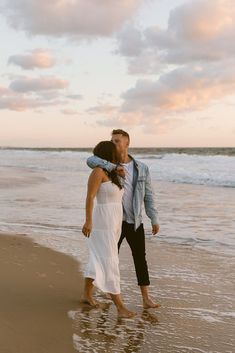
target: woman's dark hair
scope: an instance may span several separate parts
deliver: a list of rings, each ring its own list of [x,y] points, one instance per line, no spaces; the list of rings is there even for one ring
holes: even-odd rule
[[[93,150],[93,154],[103,159],[113,163],[118,163],[119,161],[119,156],[117,151],[116,146],[112,141],[101,141],[95,146]],[[117,185],[122,190],[122,186],[120,182],[119,177],[115,169],[110,172],[106,170],[105,171],[108,175],[113,183]]]

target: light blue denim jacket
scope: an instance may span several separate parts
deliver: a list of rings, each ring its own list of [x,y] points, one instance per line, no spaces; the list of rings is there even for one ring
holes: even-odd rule
[[[139,227],[142,222],[142,209],[144,204],[145,208],[145,212],[150,219],[152,225],[159,225],[158,212],[156,208],[155,201],[155,194],[152,188],[150,174],[148,166],[142,162],[138,161],[130,155],[128,156],[133,159],[134,164],[133,179],[133,207],[135,222],[135,230]],[[94,155],[87,158],[87,165],[92,169],[98,166],[105,169],[110,172],[116,168],[117,164],[112,163]]]

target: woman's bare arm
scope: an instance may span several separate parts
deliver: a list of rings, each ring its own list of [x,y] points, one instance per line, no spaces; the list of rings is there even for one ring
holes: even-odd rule
[[[87,190],[86,203],[86,220],[82,230],[83,234],[89,237],[90,234],[92,229],[92,216],[94,203],[94,199],[96,195],[102,181],[104,177],[104,171],[99,167],[95,167],[89,177],[88,182]]]

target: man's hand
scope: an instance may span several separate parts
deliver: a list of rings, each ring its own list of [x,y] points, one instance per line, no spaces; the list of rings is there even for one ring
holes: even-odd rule
[[[124,167],[120,166],[117,166],[116,170],[118,175],[122,177],[123,178],[125,178],[125,171]]]
[[[154,235],[158,233],[160,229],[160,227],[157,223],[156,225],[152,225],[152,234]]]

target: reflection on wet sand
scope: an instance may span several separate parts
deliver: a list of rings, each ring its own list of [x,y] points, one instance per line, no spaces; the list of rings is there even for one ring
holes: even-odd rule
[[[121,287],[124,301],[130,309],[137,311],[137,316],[131,319],[118,319],[114,305],[97,291],[95,295],[96,299],[105,303],[102,309],[94,309],[88,306],[78,305],[69,313],[73,326],[73,339],[76,350],[86,353],[95,352],[120,352],[129,353],[133,352],[148,353],[184,353],[233,352],[234,340],[234,291],[234,274],[231,270],[234,265],[234,258],[225,256],[220,256],[186,246],[169,245],[159,242],[156,247],[154,240],[148,239],[146,243],[147,255],[150,271],[150,292],[153,298],[161,304],[161,308],[155,309],[143,310],[140,291],[136,282],[136,278],[130,250],[127,244],[123,244],[120,254]],[[80,261],[85,264],[85,255],[80,248]]]
[[[145,339],[145,331],[150,324],[152,328],[159,323],[157,315],[146,310],[143,310],[136,318],[126,319],[118,318],[113,311],[113,307],[112,303],[106,303],[102,302],[102,308],[97,309],[87,305],[81,304],[77,310],[69,312],[69,316],[73,319],[74,336],[73,336],[75,347],[78,351],[87,352],[121,352],[128,353],[143,352],[143,347]]]

